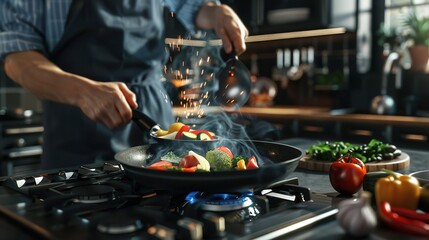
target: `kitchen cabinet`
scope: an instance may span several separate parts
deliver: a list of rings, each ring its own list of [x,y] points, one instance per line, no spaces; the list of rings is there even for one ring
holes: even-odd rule
[[[371,124],[364,124],[358,122],[354,123],[347,123],[341,124],[339,132],[340,132],[340,139],[347,139],[354,142],[368,143],[372,139],[374,138],[384,142],[391,142],[392,140],[391,134],[392,130],[392,126],[388,125],[384,126],[375,125]]]
[[[277,83],[278,93],[274,101],[274,105],[317,106],[334,108],[343,107],[356,107],[354,93],[366,98],[360,98],[359,102],[368,101],[373,97],[372,92],[364,93],[367,89],[362,84],[364,76],[377,70],[373,60],[373,53],[376,39],[373,35],[379,19],[373,16],[373,10],[379,6],[370,0],[358,1],[327,0],[317,1],[311,0],[301,1],[255,0],[251,1],[235,0],[221,1],[232,6],[248,27],[250,31],[250,36],[247,42],[247,51],[239,57],[250,69],[252,56],[257,56],[258,60],[259,77],[270,78]],[[292,80],[288,76],[278,77],[279,71],[283,74],[289,70],[291,66],[282,66],[276,53],[280,50],[305,51],[310,48],[314,49],[314,55],[312,63],[301,54],[298,61],[299,68],[310,65],[301,78]],[[327,30],[334,28],[344,28],[344,32],[340,34],[319,34],[300,35],[304,32],[311,30]],[[268,35],[284,34],[288,33],[296,35],[275,40],[270,39]],[[265,41],[252,41],[250,37],[267,36]],[[308,17],[302,17],[305,13],[303,9],[309,12]],[[369,109],[369,103],[365,107]],[[289,16],[298,15],[294,18]]]
[[[5,120],[0,121],[0,166],[0,176],[9,176],[15,174],[26,172],[31,172],[40,169],[40,159],[42,152],[42,146],[43,140],[42,135],[43,131],[43,127],[40,119],[17,119],[13,120]]]
[[[356,32],[350,31],[343,27],[304,31],[286,32],[276,34],[258,35],[249,36],[247,40],[247,51],[240,56],[240,60],[259,78],[272,80],[276,84],[277,94],[273,101],[273,105],[288,105],[328,107],[332,108],[350,106],[350,97],[349,92],[353,81],[357,81],[356,54],[357,37]],[[257,74],[252,71],[257,64]]]
[[[339,134],[338,131],[338,123],[334,122],[326,121],[319,121],[315,119],[316,120],[300,120],[302,121],[297,120],[297,131],[295,132],[295,136],[309,137],[313,138],[317,138],[322,140],[328,138],[330,138],[330,136],[335,136]]]
[[[392,141],[396,144],[412,147],[415,147],[423,149],[428,147],[429,145],[429,128],[407,127],[397,126],[399,127],[394,127],[392,131]]]
[[[429,73],[423,73],[415,72],[408,70],[404,70],[401,81],[395,88],[391,90],[391,94],[394,96],[398,106],[398,112],[404,115],[414,116],[418,116],[429,117],[429,101],[426,100],[429,98],[429,80]]]
[[[358,6],[358,2],[353,0],[303,0],[299,1],[283,0],[223,0],[220,2],[230,5],[237,13],[247,26],[251,34],[263,34],[279,32],[297,31],[322,28],[335,27],[341,26],[346,27],[350,30],[355,30],[356,26],[356,11]]]

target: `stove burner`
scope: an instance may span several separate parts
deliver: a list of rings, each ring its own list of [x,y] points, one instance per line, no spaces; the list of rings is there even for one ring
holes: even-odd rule
[[[89,204],[94,203],[100,203],[105,202],[116,199],[116,192],[114,188],[114,187],[106,185],[84,185],[82,186],[78,186],[72,189],[71,193],[75,195],[76,197],[73,201],[77,203],[85,203]]]
[[[97,216],[97,219],[92,219],[95,223],[97,231],[106,234],[110,234],[114,235],[121,234],[127,234],[136,232],[142,230],[144,226],[144,224],[138,215],[137,212],[132,209],[119,209],[121,210],[116,210],[112,212],[105,212]]]
[[[183,215],[193,217],[204,218],[205,214],[209,213],[213,213],[220,217],[222,217],[226,223],[240,223],[253,221],[260,216],[260,214],[267,212],[268,206],[265,198],[261,198],[254,195],[253,191],[244,191],[246,192],[232,193],[216,193],[192,192],[185,197],[185,202],[183,211]]]
[[[228,193],[220,194],[216,193],[192,192],[186,196],[185,200],[186,200],[191,204],[198,204],[202,210],[217,212],[231,211],[245,208],[249,207],[254,204],[250,197],[254,194],[250,191],[246,192],[238,193]]]

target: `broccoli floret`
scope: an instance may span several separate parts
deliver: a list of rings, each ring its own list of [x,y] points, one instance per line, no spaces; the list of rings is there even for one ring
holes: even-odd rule
[[[206,158],[209,163],[210,163],[210,167],[215,171],[224,170],[230,170],[232,167],[232,162],[229,156],[225,152],[215,149],[213,150],[211,150],[206,153]]]

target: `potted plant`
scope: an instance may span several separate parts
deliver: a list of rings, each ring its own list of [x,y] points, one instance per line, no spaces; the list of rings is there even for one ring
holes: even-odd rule
[[[410,54],[411,62],[411,70],[415,71],[424,72],[427,67],[429,58],[429,17],[423,17],[419,18],[416,13],[415,9],[409,12],[405,17],[403,22],[404,30],[404,34],[405,40],[409,40],[411,44],[408,48]]]

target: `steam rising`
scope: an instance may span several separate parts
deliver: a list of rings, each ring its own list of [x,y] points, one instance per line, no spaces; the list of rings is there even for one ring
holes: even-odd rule
[[[156,151],[152,152],[154,155],[152,160],[157,161],[169,151],[173,151],[176,155],[183,156],[190,150],[194,151],[201,155],[205,156],[206,152],[220,146],[226,146],[233,152],[234,156],[241,155],[244,157],[250,157],[253,155],[257,158],[260,165],[270,162],[267,158],[264,159],[258,152],[246,132],[244,126],[233,122],[229,116],[219,107],[219,111],[205,111],[218,102],[214,94],[219,88],[217,74],[224,63],[219,54],[220,46],[211,46],[207,40],[207,45],[202,47],[190,46],[169,44],[170,57],[164,68],[164,74],[167,80],[171,81],[180,91],[179,97],[180,101],[180,105],[183,109],[183,118],[178,120],[196,129],[204,129],[215,133],[219,140],[213,142],[201,141],[168,141],[160,147],[155,145]],[[207,35],[202,36],[208,40],[214,36]],[[244,95],[237,92],[233,95]],[[179,35],[178,40],[183,39]]]
[[[244,126],[234,122],[224,111],[219,111],[206,116],[200,120],[202,121],[200,125],[193,125],[192,127],[196,129],[204,129],[215,133],[217,138],[215,141],[182,140],[166,140],[158,143],[151,146],[148,152],[150,156],[148,162],[154,162],[159,160],[170,151],[174,152],[177,156],[182,157],[186,155],[191,150],[205,157],[206,152],[220,146],[225,146],[229,148],[235,156],[240,155],[247,158],[253,155],[255,156],[260,166],[272,163],[272,162],[269,158],[269,153],[261,153],[260,151],[246,133]]]

